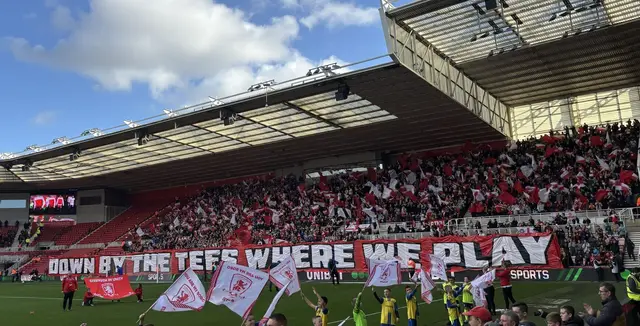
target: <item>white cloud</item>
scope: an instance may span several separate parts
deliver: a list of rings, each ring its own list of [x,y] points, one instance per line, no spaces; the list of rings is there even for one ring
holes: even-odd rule
[[[43,111],[38,113],[33,117],[32,122],[32,123],[36,125],[41,126],[49,125],[55,122],[57,115],[54,111]]]
[[[380,21],[379,11],[377,7],[364,7],[350,2],[346,2],[314,0],[301,0],[301,5],[306,8],[309,13],[308,15],[300,19],[301,23],[310,29],[318,25],[325,25],[329,28],[335,28],[349,26],[364,26],[374,24]]]
[[[53,27],[61,31],[69,31],[73,29],[75,22],[70,9],[64,6],[56,5],[51,13],[51,22]]]
[[[305,73],[314,63],[309,59],[302,57],[290,44],[298,37],[299,25],[293,16],[274,17],[268,24],[258,25],[252,23],[244,12],[207,0],[154,0],[152,5],[143,0],[91,0],[89,12],[71,15],[80,18],[73,20],[67,37],[61,40],[52,48],[31,44],[27,39],[11,38],[11,50],[18,59],[77,72],[96,80],[103,90],[130,90],[134,83],[146,84],[156,98],[180,98],[186,101],[202,100],[200,93],[208,95],[216,94],[221,96],[246,90],[253,81],[263,79],[288,79]],[[60,7],[52,1],[53,11]]]

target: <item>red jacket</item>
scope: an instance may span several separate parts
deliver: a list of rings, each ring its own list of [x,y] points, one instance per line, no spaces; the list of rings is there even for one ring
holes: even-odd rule
[[[62,286],[62,291],[66,293],[70,292],[74,292],[77,290],[78,286],[77,280],[74,277],[68,276],[63,279]]]
[[[92,294],[90,291],[87,291],[84,295],[84,299],[82,300],[87,301],[89,299],[94,298],[93,292]]]
[[[135,294],[139,296],[142,296],[143,292],[143,289],[141,288],[136,288],[134,291]]]
[[[502,287],[506,287],[511,286],[511,280],[510,271],[507,269],[503,269],[501,270],[496,270],[495,274],[498,279],[499,279],[501,288]]]

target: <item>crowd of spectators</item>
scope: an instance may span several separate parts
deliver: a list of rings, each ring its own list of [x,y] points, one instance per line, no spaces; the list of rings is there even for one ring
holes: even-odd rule
[[[4,226],[0,221],[0,248],[5,247],[10,247],[12,244],[14,240],[17,230],[16,228],[9,228],[9,224],[8,221],[5,221]]]
[[[443,227],[443,221],[462,217],[469,213],[474,216],[506,215],[596,209],[603,210],[635,205],[632,194],[638,192],[638,177],[635,173],[640,122],[636,121],[596,127],[584,125],[536,138],[515,142],[496,148],[486,145],[473,145],[468,143],[451,153],[417,153],[400,155],[384,169],[369,168],[366,172],[346,173],[310,180],[292,176],[281,178],[256,178],[236,184],[207,189],[197,196],[173,205],[168,214],[159,217],[158,221],[140,230],[149,241],[141,242],[137,230],[132,230],[133,241],[129,246],[131,250],[180,248],[233,245],[237,242],[258,244],[265,243],[356,239],[359,235],[377,232],[379,223],[408,221],[411,230],[427,230],[443,236],[451,233]],[[583,234],[581,227],[566,223],[563,227],[571,227],[570,234]],[[587,238],[579,237],[580,243],[599,237],[596,233]],[[573,245],[578,260],[582,257]]]

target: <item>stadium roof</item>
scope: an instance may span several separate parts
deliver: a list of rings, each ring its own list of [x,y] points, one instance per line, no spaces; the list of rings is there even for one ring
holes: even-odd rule
[[[504,103],[511,106],[526,104],[609,89],[621,88],[640,84],[640,73],[637,67],[640,63],[640,0],[507,0],[490,1],[442,0],[420,0],[397,8],[387,8],[386,14],[401,27],[418,35],[420,40],[435,47],[440,55],[448,59],[469,77]],[[494,9],[486,6],[492,2],[496,3]]]
[[[130,122],[130,127],[110,134],[97,134],[93,137],[16,157],[1,162],[7,169],[0,168],[0,189],[16,191],[38,188],[74,188],[111,187],[134,191],[181,185],[267,172],[298,165],[303,161],[368,151],[401,151],[452,146],[469,140],[479,142],[504,139],[505,135],[495,129],[466,108],[427,83],[405,67],[394,63],[387,63],[378,66],[303,83],[285,89],[269,91],[268,98],[263,92],[235,102],[222,103],[216,100],[188,113],[175,115],[172,111],[169,118],[140,125]],[[336,101],[336,90],[344,90],[345,84],[351,90],[348,99]],[[234,123],[226,126],[220,117],[221,113],[238,118]]]

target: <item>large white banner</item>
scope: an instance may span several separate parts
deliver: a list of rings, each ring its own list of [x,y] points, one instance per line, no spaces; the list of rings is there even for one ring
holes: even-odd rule
[[[402,279],[401,274],[400,262],[396,260],[392,260],[386,261],[369,259],[368,261],[369,277],[365,284],[366,287],[375,286],[385,287],[400,284]]]
[[[203,285],[193,270],[187,269],[156,301],[151,308],[153,310],[165,312],[179,312],[196,310],[198,311],[202,309],[206,302],[206,293]]]
[[[248,315],[269,278],[268,274],[245,266],[223,262],[216,271],[212,279],[208,294],[207,295],[208,301],[216,305],[225,305],[232,311],[245,319]]]
[[[294,259],[291,255],[279,263],[279,265],[270,270],[269,275],[270,280],[279,288],[283,288],[288,283],[286,294],[290,296],[295,293],[300,291],[300,285],[296,268]]]

